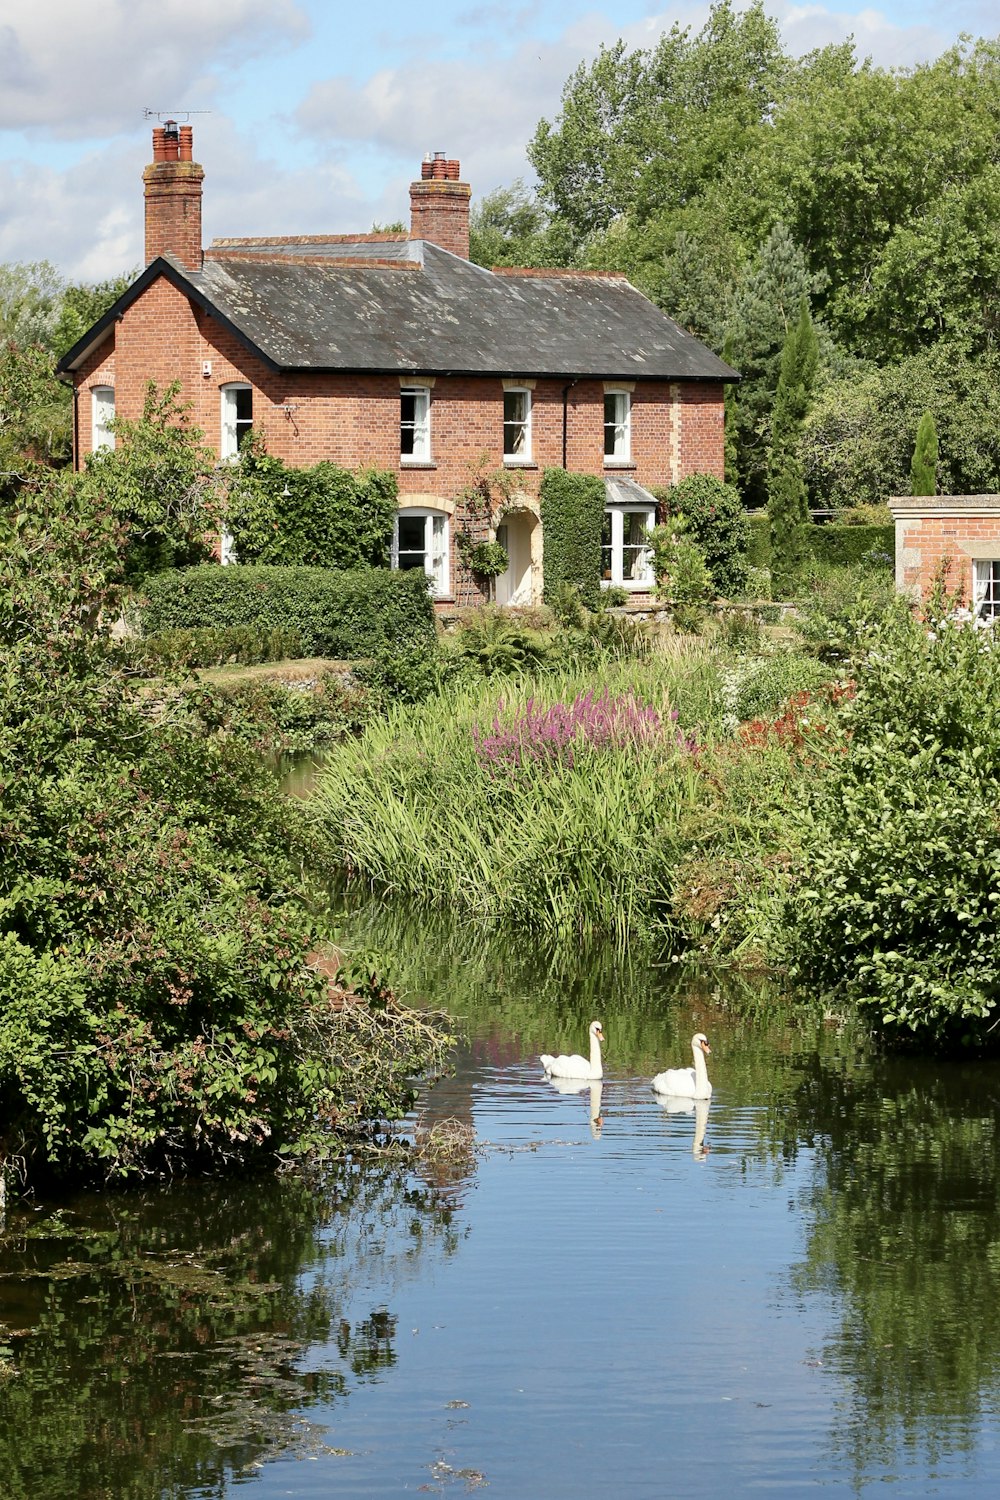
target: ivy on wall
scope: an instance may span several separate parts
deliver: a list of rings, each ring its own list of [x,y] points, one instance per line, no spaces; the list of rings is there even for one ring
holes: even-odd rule
[[[240,563],[280,566],[310,566],[343,569],[365,566],[388,567],[398,494],[396,478],[391,472],[370,469],[353,472],[324,461],[311,468],[290,468],[269,455],[252,439],[243,445],[229,490],[226,525]]]
[[[551,604],[564,584],[578,589],[583,604],[595,609],[599,601],[601,565],[601,537],[606,495],[604,483],[598,477],[569,473],[559,468],[551,468],[544,471],[540,495],[540,504],[544,554],[544,601]]]

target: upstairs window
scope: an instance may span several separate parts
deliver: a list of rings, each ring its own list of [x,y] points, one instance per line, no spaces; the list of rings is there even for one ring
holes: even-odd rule
[[[627,390],[607,391],[604,398],[604,455],[606,463],[625,463],[631,461],[630,430],[630,416],[631,396]]]
[[[430,390],[423,386],[402,386],[400,393],[400,453],[402,462],[429,462],[431,454],[430,445]]]
[[[223,460],[236,458],[253,424],[253,393],[250,384],[233,384],[221,387],[221,432],[220,455]]]
[[[115,416],[115,394],[112,386],[100,386],[92,388],[92,451],[115,448],[115,436],[109,425]]]
[[[391,562],[393,568],[401,570],[422,569],[430,580],[430,592],[438,597],[448,594],[449,576],[448,559],[449,539],[447,514],[423,508],[403,508],[398,511],[394,531]]]
[[[511,388],[504,391],[503,426],[504,449],[503,454],[505,462],[531,462],[531,391],[526,388]]]
[[[655,507],[616,507],[605,509],[602,532],[602,581],[606,586],[615,585],[638,590],[652,587],[654,580],[652,557],[648,534],[655,524]]]

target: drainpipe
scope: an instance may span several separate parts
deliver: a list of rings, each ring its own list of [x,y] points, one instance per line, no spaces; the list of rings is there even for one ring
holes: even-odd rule
[[[563,387],[562,394],[562,466],[565,471],[567,467],[567,439],[568,417],[568,393],[579,381],[580,377],[575,377]]]

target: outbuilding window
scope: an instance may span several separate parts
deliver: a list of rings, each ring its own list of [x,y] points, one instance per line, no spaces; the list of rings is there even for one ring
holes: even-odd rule
[[[1000,560],[976,559],[974,563],[974,592],[973,613],[976,619],[991,620],[1000,615]]]

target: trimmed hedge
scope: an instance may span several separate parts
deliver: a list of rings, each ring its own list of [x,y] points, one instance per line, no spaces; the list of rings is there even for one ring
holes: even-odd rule
[[[255,626],[241,625],[224,627],[204,627],[165,630],[122,642],[118,651],[130,670],[152,676],[172,667],[195,669],[227,664],[254,665],[301,657],[303,653],[300,633],[293,629],[261,629]]]
[[[297,631],[304,654],[343,659],[366,658],[387,645],[401,646],[435,638],[434,616],[425,573],[420,570],[395,571],[371,569],[341,571],[322,568],[209,565],[159,574],[146,580],[140,606],[140,621],[145,632],[249,625],[261,631]]]
[[[845,566],[859,563],[874,554],[887,554],[889,561],[885,566],[892,566],[895,550],[894,526],[874,525],[840,525],[832,524],[809,526],[808,537],[811,554],[818,560],[834,565]],[[770,564],[770,546],[769,519],[766,512],[748,516],[750,538],[747,559],[752,567],[767,568]]]
[[[601,545],[606,493],[603,481],[594,476],[571,474],[559,467],[544,470],[540,493],[540,511],[542,526],[544,566],[544,602],[551,605],[557,599],[560,589],[567,585],[578,589],[581,600],[589,609],[597,609],[600,596]]]
[[[814,557],[818,560],[833,564],[846,565],[859,563],[874,554],[886,554],[889,560],[888,566],[892,565],[895,553],[895,530],[893,526],[873,525],[831,525],[815,526],[810,527],[810,545]]]

